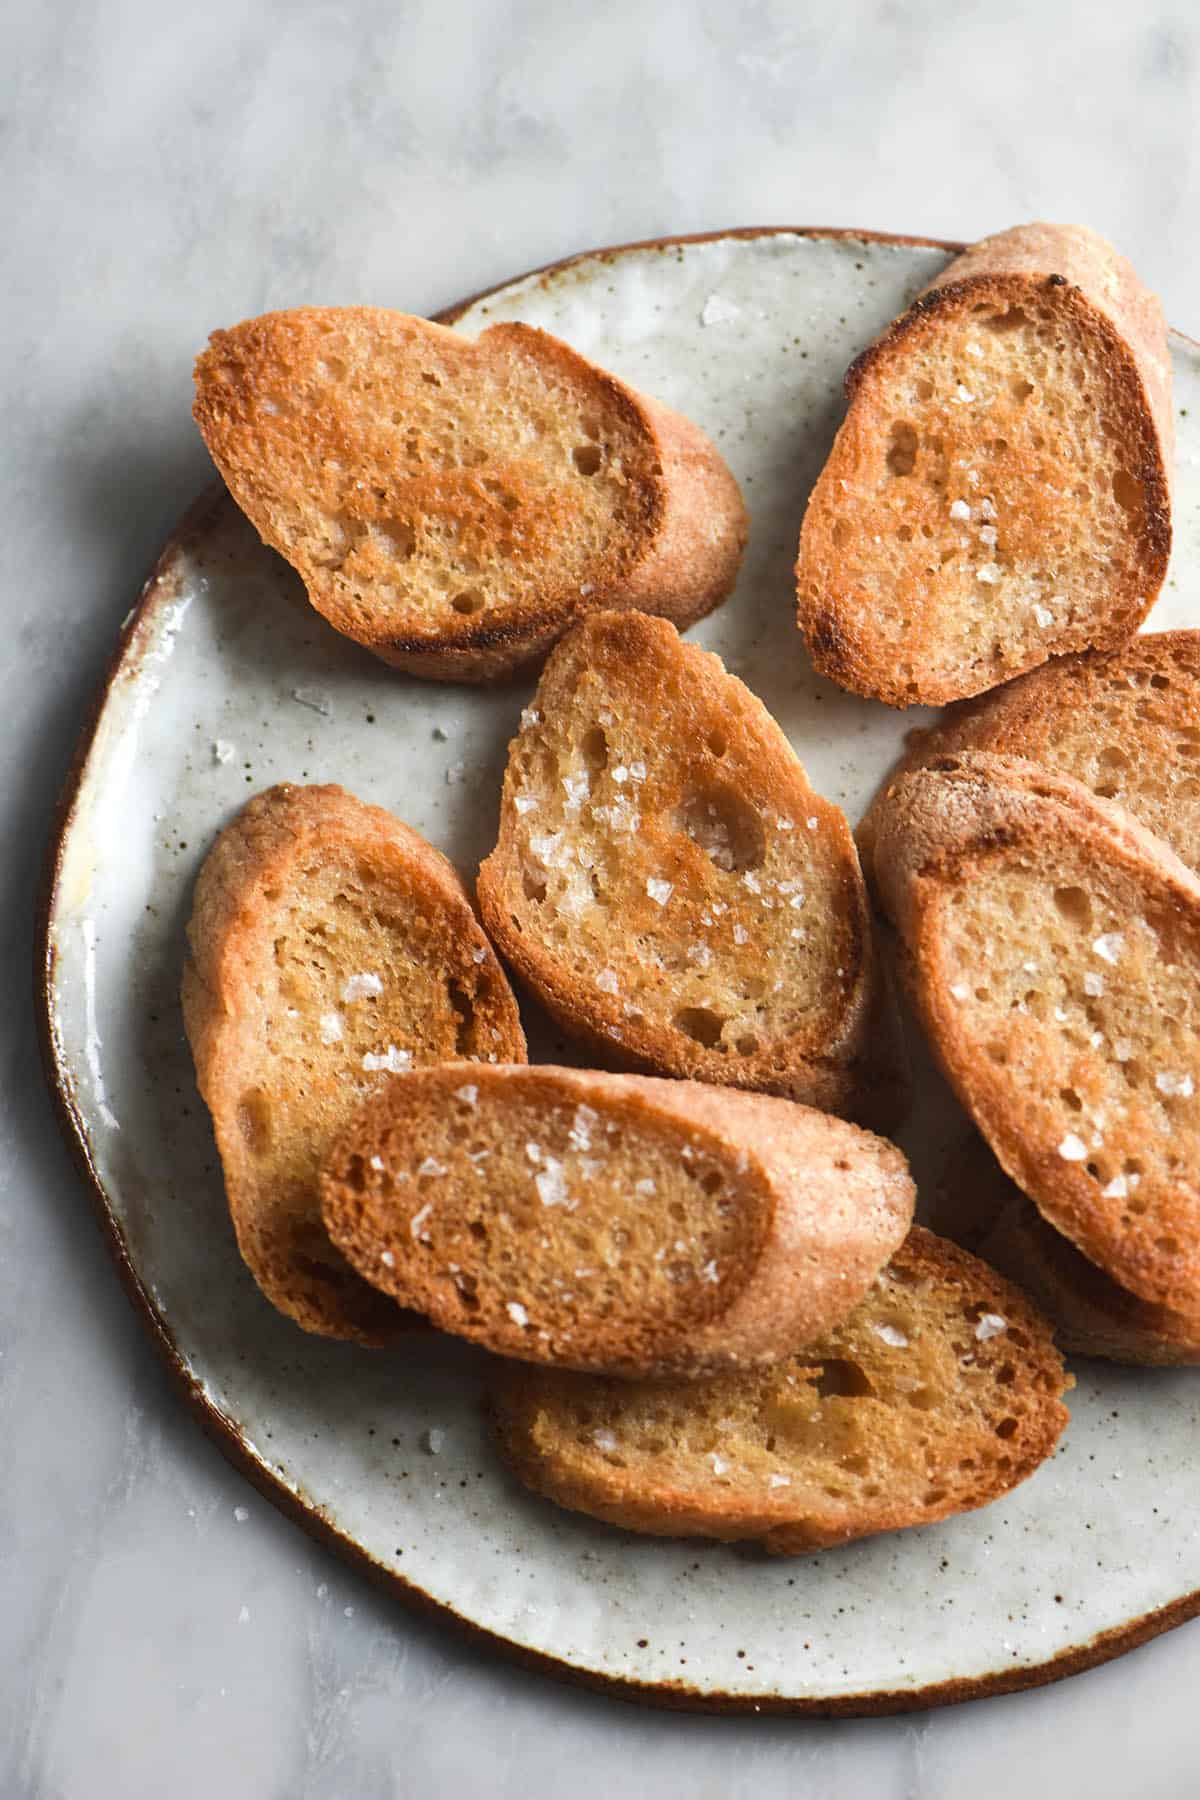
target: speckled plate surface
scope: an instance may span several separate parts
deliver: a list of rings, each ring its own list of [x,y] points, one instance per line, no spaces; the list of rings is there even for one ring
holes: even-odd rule
[[[1043,1682],[1114,1654],[1200,1610],[1200,1535],[1194,1495],[1200,1452],[1200,1375],[1079,1366],[1070,1428],[1057,1456],[1004,1503],[944,1525],[795,1560],[767,1560],[739,1549],[639,1539],[551,1508],[516,1489],[493,1456],[479,1410],[482,1358],[462,1345],[422,1341],[385,1355],[306,1338],[263,1301],[236,1255],[206,1114],[195,1093],[177,996],[192,879],[213,836],[251,792],[276,780],[337,781],[396,812],[449,853],[469,879],[493,839],[503,755],[530,683],[480,693],[410,682],[337,637],[307,605],[298,581],[216,491],[192,509],[127,619],[99,710],[85,733],[55,837],[40,946],[45,1048],[52,1089],[130,1291],[200,1418],[266,1495],[394,1586],[533,1662],[664,1705],[832,1711],[890,1711]],[[750,683],[785,727],[817,787],[856,816],[917,716],[854,699],[813,676],[792,623],[791,566],[805,496],[833,437],[845,365],[947,260],[947,246],[835,232],[772,231],[639,246],[584,256],[486,295],[453,315],[467,333],[499,318],[538,323],[704,425],[741,479],[754,521],[737,594],[695,634]],[[1198,550],[1200,349],[1177,335],[1173,340],[1180,441],[1173,575],[1152,627],[1196,623],[1189,585]],[[905,1143],[927,1184],[960,1124],[929,1076]]]

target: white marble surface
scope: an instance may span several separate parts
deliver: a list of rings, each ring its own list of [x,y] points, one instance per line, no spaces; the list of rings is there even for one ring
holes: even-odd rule
[[[1181,6],[1019,0],[999,10],[945,3],[656,5],[612,0],[606,8],[477,0],[172,7],[63,0],[7,20],[0,122],[7,425],[1,561],[4,892],[0,941],[12,999],[0,1017],[0,1794],[25,1799],[380,1800],[419,1794],[781,1796],[986,1800],[1020,1790],[1173,1800],[1200,1786],[1193,1697],[1200,1675],[1200,1627],[1190,1625],[1124,1660],[1055,1688],[901,1721],[826,1723],[688,1718],[642,1712],[510,1669],[375,1593],[248,1491],[180,1409],[116,1282],[42,1094],[27,999],[31,908],[49,809],[90,692],[151,554],[207,472],[188,416],[190,359],[211,326],[275,304],[372,299],[424,312],[525,267],[595,243],[745,222],[836,223],[969,237],[1032,215],[1084,218],[1118,240],[1162,292],[1173,323],[1200,334],[1200,245],[1195,241],[1199,27]]]

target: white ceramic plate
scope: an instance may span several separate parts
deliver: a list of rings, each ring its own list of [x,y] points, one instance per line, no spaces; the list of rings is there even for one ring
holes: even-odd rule
[[[252,792],[278,780],[335,781],[397,813],[448,852],[469,879],[492,842],[504,752],[530,683],[477,693],[403,679],[335,635],[307,605],[299,584],[221,494],[202,500],[172,540],[123,629],[114,668],[81,748],[56,835],[44,921],[45,1043],[50,1080],[130,1289],[199,1415],[264,1493],[388,1581],[532,1661],[663,1704],[835,1711],[898,1709],[1041,1682],[1107,1657],[1200,1609],[1200,1543],[1194,1499],[1200,1437],[1195,1376],[1083,1365],[1059,1455],[1007,1500],[971,1517],[798,1560],[768,1560],[735,1548],[641,1540],[538,1502],[511,1484],[490,1448],[479,1408],[482,1357],[456,1343],[418,1343],[384,1355],[304,1337],[261,1298],[236,1255],[207,1118],[196,1094],[177,1001],[184,927],[194,875],[215,833]],[[786,729],[817,787],[856,816],[917,717],[858,700],[813,676],[792,621],[791,567],[805,496],[833,437],[846,364],[947,260],[947,246],[842,233],[774,231],[593,253],[515,282],[458,310],[465,332],[502,318],[541,324],[706,427],[740,477],[754,520],[737,594],[695,634],[755,688]],[[1153,616],[1155,628],[1197,622],[1185,585],[1197,556],[1200,349],[1173,338],[1180,439],[1175,574]],[[959,1125],[930,1079],[906,1142],[926,1183]],[[437,1455],[421,1447],[430,1428],[445,1434]]]

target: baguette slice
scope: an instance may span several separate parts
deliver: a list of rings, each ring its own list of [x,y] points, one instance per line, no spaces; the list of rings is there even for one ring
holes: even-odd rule
[[[393,1336],[403,1320],[394,1305],[358,1277],[327,1238],[320,1217],[317,1175],[321,1155],[364,1097],[399,1067],[456,1058],[523,1060],[525,1045],[514,998],[452,865],[424,839],[381,809],[361,802],[340,788],[281,785],[257,795],[218,837],[196,881],[182,1004],[200,1090],[212,1114],[238,1246],[256,1281],[275,1306],[311,1332],[377,1344]]]
[[[552,1501],[630,1529],[657,1535],[762,1540],[769,1552],[792,1554],[826,1548],[883,1531],[924,1524],[987,1504],[1025,1480],[1051,1452],[1069,1417],[1061,1398],[1070,1384],[1045,1323],[1026,1299],[992,1270],[957,1247],[916,1226],[850,1318],[764,1372],[727,1375],[702,1384],[624,1383],[513,1366],[498,1383],[492,1411],[500,1447],[521,1481]]]
[[[538,1066],[421,1071],[397,1080],[371,1100],[334,1143],[322,1171],[322,1212],[331,1238],[365,1279],[438,1325],[507,1356],[632,1377],[667,1373],[694,1377],[717,1368],[763,1362],[847,1314],[905,1235],[915,1197],[903,1156],[895,1147],[842,1121],[781,1101],[694,1084]]]
[[[952,1085],[1004,1168],[1053,1225],[1123,1288],[1200,1321],[1200,905],[1200,882],[1168,848],[1122,811],[1071,780],[1017,760],[964,752],[897,781],[880,818],[875,857],[881,897],[904,942],[902,965],[932,1045]]]
[[[1049,1224],[1006,1175],[979,1136],[974,1136],[955,1163],[947,1183],[948,1201],[956,1191],[971,1198],[971,1219],[979,1221],[979,1254],[1022,1288],[1051,1321],[1058,1344],[1064,1352],[1132,1364],[1172,1366],[1200,1364],[1200,1327],[1195,1319],[1141,1300],[1110,1279]]]
[[[545,332],[519,324],[492,325],[476,340],[400,312],[361,307],[279,311],[215,334],[197,362],[194,416],[230,492],[262,536],[299,571],[314,607],[337,629],[397,668],[436,679],[478,681],[505,675],[544,653],[578,613],[599,605],[648,608],[686,626],[716,607],[732,589],[748,528],[737,484],[711,442],[691,421],[634,391]]]
[[[935,729],[914,735],[906,755],[888,779],[856,833],[865,874],[872,883],[876,820],[888,787],[902,775],[945,754],[974,750],[1017,757],[1074,777],[1100,797],[1121,803],[1195,871],[1200,863],[1200,631],[1182,630],[1140,636],[1118,651],[1065,657],[990,693],[947,709]]]
[[[857,854],[844,814],[814,793],[785,736],[758,699],[712,655],[681,641],[671,624],[644,615],[604,613],[581,622],[555,650],[510,750],[497,847],[480,869],[478,895],[485,923],[500,951],[561,1025],[602,1060],[628,1069],[687,1077],[781,1095],[888,1130],[903,1116],[908,1092],[893,1001],[880,975]]]
[[[798,620],[816,668],[848,689],[900,706],[941,703],[980,692],[1065,652],[1118,646],[1132,636],[1162,587],[1171,542],[1170,469],[1173,452],[1170,361],[1161,309],[1125,259],[1083,227],[1034,224],[999,233],[967,250],[851,367],[846,380],[848,411],[805,513],[797,568]]]

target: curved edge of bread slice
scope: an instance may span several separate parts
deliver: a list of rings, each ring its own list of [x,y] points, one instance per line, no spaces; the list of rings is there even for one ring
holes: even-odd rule
[[[320,1154],[367,1093],[396,1068],[461,1056],[524,1059],[525,1047],[515,999],[452,865],[423,838],[382,809],[363,803],[339,787],[284,785],[257,794],[218,836],[196,880],[182,990],[183,1013],[201,1094],[211,1112],[238,1249],[266,1298],[308,1331],[375,1344],[389,1341],[411,1321],[357,1275],[332,1244],[321,1223],[317,1179]]]
[[[1119,646],[1134,634],[1162,588],[1171,544],[1171,487],[1174,446],[1170,357],[1160,303],[1110,244],[1082,226],[1032,224],[987,237],[954,260],[854,363],[846,376],[847,413],[804,514],[797,565],[797,621],[817,670],[847,689],[898,706],[941,704],[979,693],[1063,653]],[[1074,417],[1068,430],[1054,410],[1035,420],[1041,389],[1057,379]],[[1086,407],[1055,362],[1069,354],[1088,373]]]
[[[332,625],[394,667],[435,680],[476,682],[504,677],[542,656],[577,615],[598,606],[647,608],[686,626],[713,610],[732,590],[749,529],[737,483],[711,441],[694,422],[634,390],[544,331],[517,323],[496,323],[473,339],[433,322],[381,308],[349,307],[272,312],[215,334],[196,363],[195,419],[230,492],[264,539],[298,570],[313,605]]]
[[[332,1145],[321,1172],[322,1214],[332,1240],[363,1277],[440,1327],[506,1356],[622,1375],[677,1374],[693,1378],[714,1368],[761,1363],[845,1315],[866,1290],[909,1227],[916,1195],[900,1150],[851,1124],[784,1101],[695,1083],[540,1066],[413,1071],[372,1097]]]
[[[1115,1282],[1050,1225],[1004,1172],[982,1138],[974,1134],[949,1166],[938,1205],[938,1225],[956,1239],[964,1222],[970,1235],[968,1247],[1024,1290],[1050,1321],[1060,1348],[1067,1354],[1145,1366],[1188,1366],[1200,1363],[1200,1321],[1144,1301]],[[964,1221],[960,1204],[965,1197],[967,1211]]]
[[[784,1096],[887,1132],[908,1110],[908,1074],[895,1002],[873,940],[871,917],[850,829],[841,810],[815,793],[783,732],[756,697],[712,655],[680,640],[670,623],[641,614],[601,613],[581,622],[554,650],[508,754],[497,844],[480,869],[477,889],[483,919],[504,958],[563,1027],[610,1067],[696,1079]]]
[[[878,821],[874,860],[881,899],[902,940],[901,968],[937,1058],[965,1108],[1007,1172],[1054,1226],[1112,1278],[1144,1300],[1200,1319],[1200,1014],[1200,882],[1168,848],[1122,809],[1096,797],[1075,780],[1018,760],[970,752],[941,758],[894,783]]]
[[[1069,1417],[1061,1398],[1071,1384],[1045,1322],[1024,1295],[975,1257],[916,1226],[868,1294],[844,1322],[764,1372],[731,1374],[701,1384],[625,1383],[512,1365],[495,1379],[490,1409],[500,1450],[519,1480],[556,1504],[634,1531],[661,1536],[760,1541],[769,1552],[798,1555],[878,1533],[929,1523],[988,1504],[1028,1478],[1052,1451]]]

